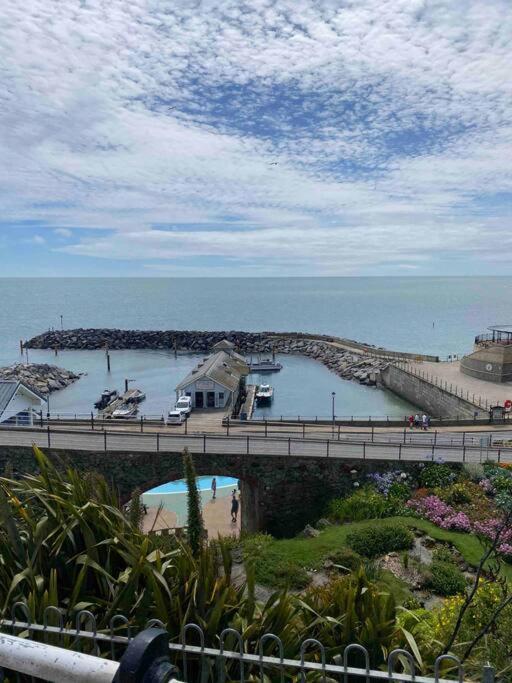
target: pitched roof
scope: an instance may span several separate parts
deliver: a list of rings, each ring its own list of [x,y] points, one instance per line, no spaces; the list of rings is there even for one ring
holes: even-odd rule
[[[47,399],[30,386],[19,380],[10,380],[0,379],[0,415],[4,412],[7,407],[20,387],[29,392],[38,398],[45,400]]]
[[[241,355],[232,352],[228,353],[222,350],[210,356],[204,361],[200,363],[176,386],[176,390],[182,389],[198,380],[205,379],[211,380],[219,384],[232,391],[237,389],[241,376],[249,374],[249,368],[245,360]]]
[[[3,413],[7,406],[10,402],[15,394],[19,384],[19,380],[0,380],[0,414]]]

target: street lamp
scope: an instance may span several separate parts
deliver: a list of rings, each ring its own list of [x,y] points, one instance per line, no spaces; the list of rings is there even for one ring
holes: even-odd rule
[[[333,433],[334,435],[335,417],[335,399],[336,393],[333,391],[331,395],[332,397],[332,427]]]

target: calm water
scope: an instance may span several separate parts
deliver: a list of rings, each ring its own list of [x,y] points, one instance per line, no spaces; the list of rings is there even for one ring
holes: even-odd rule
[[[474,336],[491,324],[512,322],[512,278],[347,278],[231,279],[0,279],[0,364],[7,364],[19,359],[19,338],[26,339],[50,327],[59,328],[62,314],[64,327],[110,327],[152,329],[226,329],[304,331],[334,334],[399,350],[432,353],[445,356],[470,350]],[[136,379],[136,385],[145,390],[148,397],[141,407],[146,414],[161,414],[168,410],[177,383],[197,361],[197,357],[185,355],[177,357],[158,351],[112,351],[112,374],[107,375],[104,353],[82,351],[60,352],[57,359],[52,352],[29,351],[30,361],[51,362],[87,374],[77,383],[51,397],[51,411],[87,413],[105,386],[121,389],[125,377]],[[403,415],[409,406],[389,394],[339,379],[320,364],[304,359],[285,356],[283,362],[285,369],[270,380],[275,387],[275,399],[271,409],[273,414],[327,415],[331,413],[330,394],[336,391],[336,415]]]

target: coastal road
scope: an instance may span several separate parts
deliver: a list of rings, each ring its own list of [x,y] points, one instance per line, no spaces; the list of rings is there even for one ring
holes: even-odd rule
[[[484,462],[488,459],[504,462],[512,462],[512,448],[488,448],[456,445],[408,443],[387,443],[371,441],[353,442],[324,438],[309,438],[251,435],[173,435],[157,432],[98,431],[70,429],[56,429],[44,430],[15,427],[1,427],[0,432],[0,446],[30,446],[34,444],[47,448],[67,450],[172,452],[181,452],[186,446],[192,454],[239,454],[270,456],[305,457],[408,461],[430,461],[434,458],[441,458],[447,462]]]

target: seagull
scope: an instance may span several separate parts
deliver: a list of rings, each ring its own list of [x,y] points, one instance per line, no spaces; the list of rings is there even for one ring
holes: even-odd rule
[[[278,165],[278,162],[271,162],[269,165],[273,166]]]

